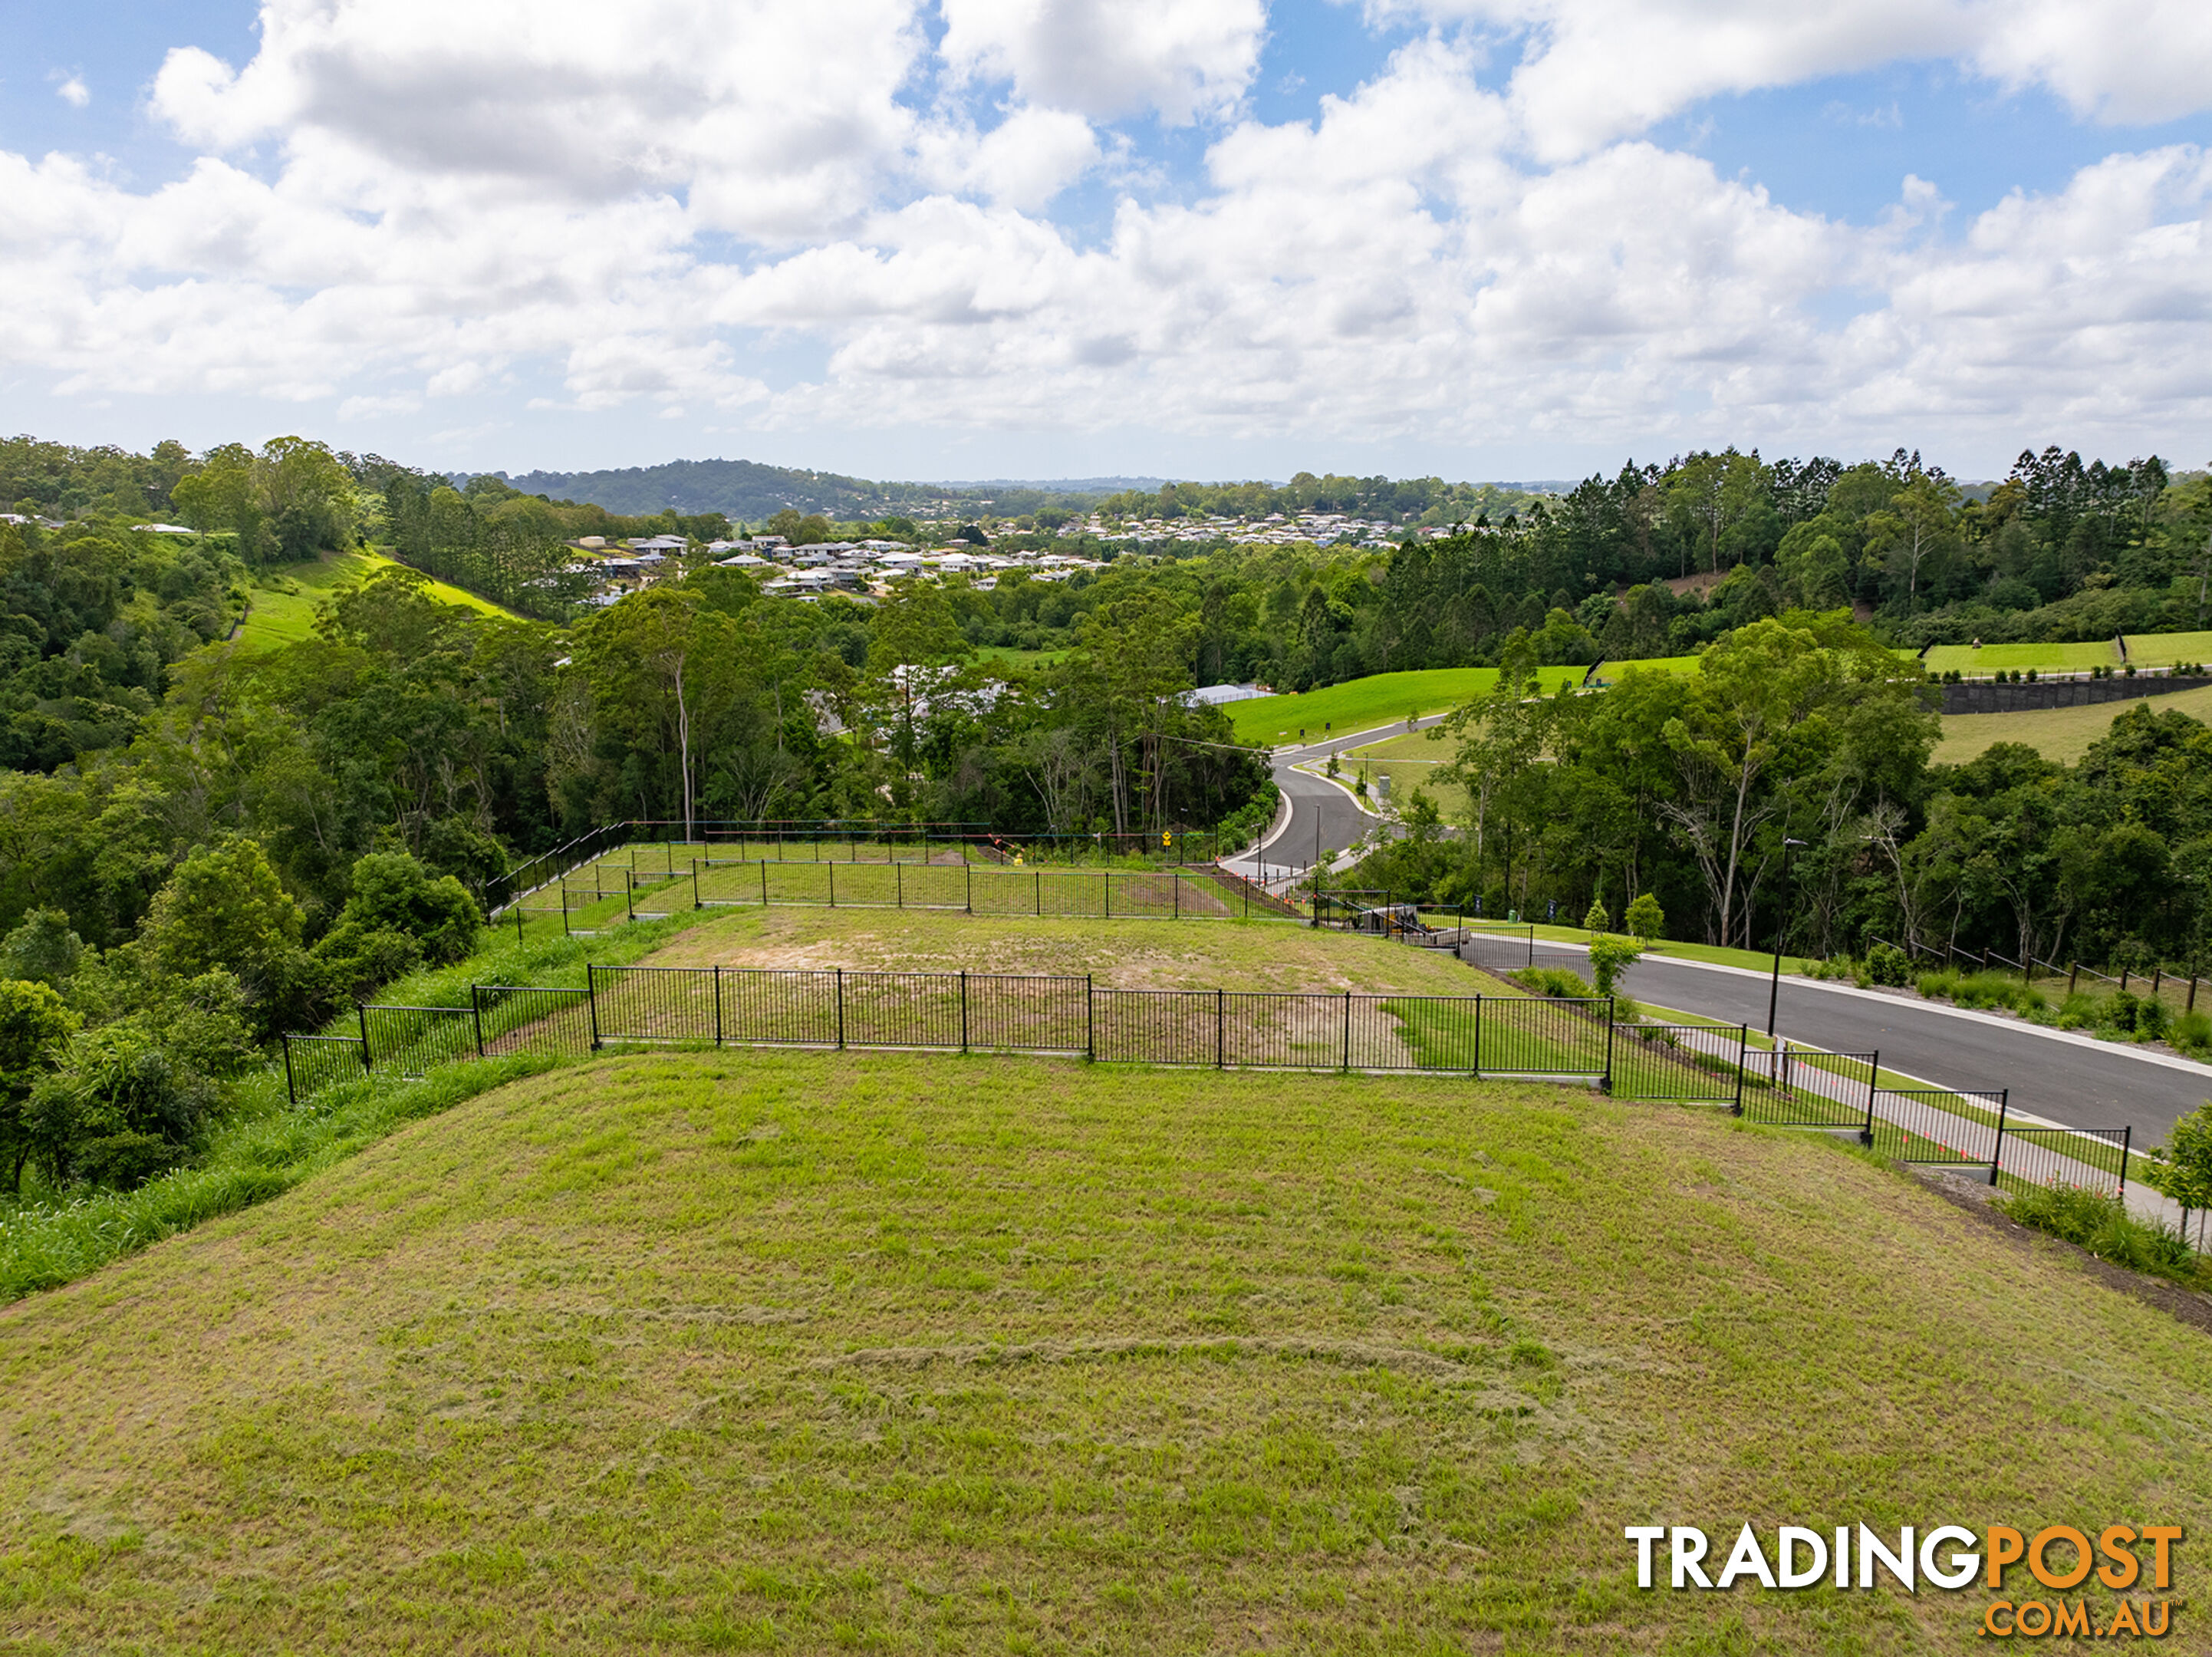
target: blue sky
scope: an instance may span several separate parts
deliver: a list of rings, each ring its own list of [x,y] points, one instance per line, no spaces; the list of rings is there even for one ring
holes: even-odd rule
[[[879,476],[1283,475],[1299,468],[1549,478],[1717,443],[1855,455],[1916,445],[1967,475],[1998,474],[2023,444],[2212,459],[2211,30],[2201,8],[2127,0],[2129,10],[2033,0],[2005,9],[1850,0],[1800,19],[1725,0],[1398,0],[1364,8],[1316,0],[768,0],[632,10],[493,0],[459,13],[422,0],[282,0],[254,5],[137,3],[0,10],[0,154],[17,208],[0,369],[18,428],[80,442],[255,440],[290,429],[433,466],[581,467],[720,453]]]

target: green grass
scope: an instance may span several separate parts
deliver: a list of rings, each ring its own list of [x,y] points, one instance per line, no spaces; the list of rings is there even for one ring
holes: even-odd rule
[[[1868,1161],[1820,1142],[1566,1090],[1368,1079],[1141,1072],[1015,1059],[672,1053],[605,1058],[505,1085],[416,1124],[250,1213],[219,1220],[0,1318],[9,1429],[0,1439],[0,1579],[10,1645],[23,1651],[529,1650],[1919,1652],[1975,1650],[1984,1593],[1637,1592],[1624,1525],[1776,1523],[2076,1523],[2149,1512],[2196,1532],[2212,1520],[2212,1343],[2164,1314],[2092,1285],[2068,1256],[2022,1250]]]
[[[2212,685],[2142,698],[2078,707],[1986,714],[1943,716],[1942,736],[1933,757],[1937,762],[1965,764],[1999,742],[2024,743],[2053,761],[2077,764],[2093,744],[2108,734],[2113,719],[2130,709],[2144,705],[2154,712],[2178,710],[2200,720],[2212,721]]]
[[[1309,740],[1319,740],[1328,725],[1339,734],[1379,728],[1408,718],[1443,711],[1488,691],[1497,682],[1496,668],[1450,668],[1376,674],[1300,694],[1269,697],[1227,704],[1225,709],[1238,740],[1274,745],[1297,741],[1303,728]],[[1695,656],[1602,665],[1601,679],[1613,681],[1628,667],[1686,672],[1695,665]],[[1540,670],[1540,682],[1547,694],[1564,683],[1579,684],[1588,669],[1579,667],[1548,667]]]
[[[985,646],[976,648],[975,654],[977,661],[1001,665],[1010,668],[1029,668],[1054,666],[1066,660],[1072,652],[1067,649],[1026,649],[1012,646]]]
[[[1464,786],[1439,782],[1436,772],[1454,757],[1457,746],[1448,739],[1431,740],[1427,732],[1397,735],[1346,753],[1340,765],[1346,781],[1365,773],[1372,788],[1384,777],[1389,777],[1391,805],[1402,811],[1415,789],[1425,790],[1449,823],[1460,822],[1469,810],[1469,799]]]
[[[240,648],[255,654],[312,637],[317,606],[396,562],[379,552],[350,551],[279,567],[258,574],[250,592],[250,605],[239,634]],[[492,615],[509,615],[501,606],[447,582],[431,581],[426,590],[443,601]]]
[[[1929,668],[1940,673],[1954,668],[1971,676],[2005,670],[2035,668],[2044,672],[2085,672],[2096,666],[2121,667],[2122,659],[2110,640],[2082,642],[1937,646],[1929,649],[1924,660]],[[2128,661],[2140,667],[2159,667],[2178,662],[2212,661],[2212,631],[2127,636]]]

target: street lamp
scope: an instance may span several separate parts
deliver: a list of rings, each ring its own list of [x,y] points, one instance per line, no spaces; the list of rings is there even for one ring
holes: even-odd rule
[[[1786,927],[1786,904],[1790,894],[1791,851],[1808,843],[1785,836],[1784,844],[1785,853],[1782,882],[1783,911],[1778,918],[1772,972],[1771,980],[1769,1018],[1766,1032],[1771,1040],[1775,1033],[1777,1009],[1778,999],[1778,978]]]

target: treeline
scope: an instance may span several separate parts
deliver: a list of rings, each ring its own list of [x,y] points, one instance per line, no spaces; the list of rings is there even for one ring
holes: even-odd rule
[[[1382,476],[1360,478],[1299,472],[1287,484],[1170,482],[1156,490],[1121,490],[1097,499],[1091,509],[1115,518],[1175,520],[1209,515],[1259,519],[1273,514],[1339,513],[1390,522],[1474,522],[1492,515],[1505,515],[1538,498],[1530,491],[1494,484],[1449,484],[1438,478],[1395,480]]]
[[[1930,764],[1939,728],[1923,676],[1844,613],[1795,611],[1729,632],[1686,674],[1632,668],[1604,695],[1543,698],[1535,692],[1535,653],[1523,637],[1510,645],[1496,691],[1440,727],[1438,783],[1465,789],[1465,806],[1447,819],[1425,789],[1407,807],[1409,837],[1367,857],[1351,881],[1443,903],[1481,904],[1485,915],[1583,919],[1595,901],[1617,925],[1638,896],[1656,898],[1671,937],[1765,949],[1780,932],[1795,952],[1863,957],[1879,941],[1913,947],[2197,972],[2212,941],[2212,729],[2183,714],[2132,704],[2077,766],[2057,765],[2021,744],[1999,744],[1964,766]]]

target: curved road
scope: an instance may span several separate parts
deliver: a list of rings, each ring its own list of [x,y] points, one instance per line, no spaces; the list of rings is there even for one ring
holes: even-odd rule
[[[2212,1067],[2128,1046],[1890,994],[1785,976],[1778,990],[1778,1033],[1836,1051],[1879,1052],[1882,1065],[1942,1086],[1966,1090],[2008,1090],[2012,1110],[2076,1128],[2132,1128],[2136,1146],[2163,1142],[2176,1119],[2212,1098]],[[1652,955],[1632,967],[1622,978],[1623,990],[1641,1002],[1765,1029],[1770,985],[1768,975]],[[1539,940],[1534,959],[1585,970],[1586,950],[1577,945]],[[1507,961],[1498,942],[1484,941],[1467,950],[1491,966],[1526,964],[1525,944]]]
[[[1988,1014],[1789,976],[1780,984],[1778,1033],[1834,1051],[1879,1051],[1883,1065],[1938,1085],[1967,1090],[2008,1090],[2011,1108],[2046,1120],[2078,1127],[2132,1127],[2137,1145],[2164,1142],[2175,1120],[2212,1097],[2212,1067]],[[1227,866],[1266,884],[1281,887],[1322,859],[1334,859],[1383,820],[1361,807],[1347,789],[1293,767],[1404,732],[1403,722],[1275,750],[1273,771],[1285,806],[1268,837]],[[1765,1028],[1770,982],[1765,974],[1653,955],[1638,963],[1622,980],[1626,993],[1656,1006]],[[1586,971],[1586,951],[1575,944],[1538,941],[1534,957]],[[1512,960],[1485,959],[1481,965],[1526,965],[1525,946]],[[1416,722],[1421,729],[1439,722],[1440,714]],[[1481,953],[1495,956],[1500,943],[1491,943]]]
[[[1267,885],[1283,886],[1320,861],[1333,859],[1361,839],[1383,819],[1361,807],[1346,789],[1294,768],[1298,765],[1407,732],[1404,722],[1370,730],[1332,734],[1316,742],[1279,747],[1273,753],[1273,775],[1285,805],[1271,833],[1249,851],[1224,862],[1232,870]],[[1441,713],[1416,721],[1416,729],[1434,726],[1444,717]]]

